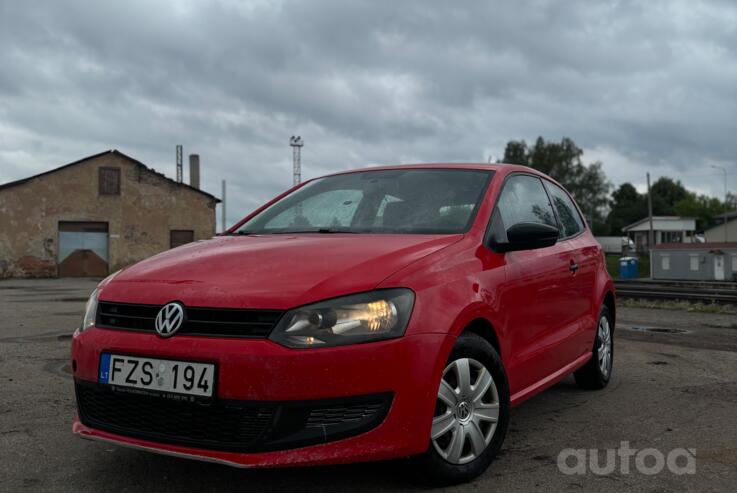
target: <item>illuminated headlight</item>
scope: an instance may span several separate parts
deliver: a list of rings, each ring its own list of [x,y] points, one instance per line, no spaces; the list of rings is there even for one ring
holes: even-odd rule
[[[388,289],[337,298],[291,310],[284,315],[270,336],[271,340],[291,348],[314,348],[353,344],[395,338],[403,335],[410,317],[414,300],[413,291],[406,289]]]
[[[80,333],[91,327],[95,325],[96,319],[96,315],[98,303],[98,291],[99,290],[95,289],[90,296],[86,304],[84,317],[83,322],[80,328]]]

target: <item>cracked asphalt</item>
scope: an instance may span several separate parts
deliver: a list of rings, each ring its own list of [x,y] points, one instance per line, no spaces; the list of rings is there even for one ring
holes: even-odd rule
[[[448,489],[458,491],[733,491],[737,482],[737,334],[734,316],[658,310],[621,308],[615,338],[615,368],[612,383],[602,392],[581,392],[569,378],[515,409],[503,450],[486,474],[472,483]],[[293,491],[418,491],[427,489],[410,476],[407,460],[333,467],[262,470],[244,470],[157,455],[81,440],[71,435],[70,426],[75,407],[69,365],[70,335],[80,320],[85,300],[96,283],[91,280],[0,280],[0,491]],[[619,457],[611,474],[563,474],[557,465],[560,452],[569,449],[599,449],[599,462],[604,464],[606,450],[619,448],[623,441],[633,450],[655,448],[665,455],[679,448],[695,449],[695,474],[676,475],[667,469],[651,476],[638,471],[632,459],[629,474],[622,474]]]

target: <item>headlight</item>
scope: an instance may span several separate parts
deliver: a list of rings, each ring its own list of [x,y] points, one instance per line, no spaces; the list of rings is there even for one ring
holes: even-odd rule
[[[96,288],[91,294],[86,304],[84,317],[83,322],[80,328],[80,333],[91,327],[95,325],[96,319],[96,315],[98,303],[98,292]]]
[[[285,314],[270,335],[270,339],[289,348],[312,348],[344,345],[368,342],[399,337],[403,335],[410,317],[414,300],[414,293],[408,289],[388,289],[337,298],[291,310]]]

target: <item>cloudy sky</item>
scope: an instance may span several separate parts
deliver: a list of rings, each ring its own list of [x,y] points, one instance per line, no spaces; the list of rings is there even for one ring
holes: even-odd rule
[[[40,1],[0,0],[0,183],[22,178],[114,147],[173,177],[176,144],[201,155],[204,190],[220,195],[220,179],[228,181],[228,219],[231,223],[292,183],[289,135],[303,136],[303,176],[311,177],[335,170],[382,163],[437,161],[483,161],[501,156],[507,140],[572,137],[585,151],[585,161],[602,160],[606,174],[616,184],[629,180],[642,187],[646,172],[679,178],[691,189],[722,196],[722,176],[711,164],[728,169],[730,190],[737,191],[737,3],[730,1],[508,1],[481,2],[379,1],[149,1]]]

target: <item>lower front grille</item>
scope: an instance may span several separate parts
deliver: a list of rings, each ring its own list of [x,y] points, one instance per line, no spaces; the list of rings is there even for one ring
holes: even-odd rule
[[[170,443],[225,450],[235,450],[247,447],[269,429],[273,422],[275,407],[268,407],[235,405],[218,402],[207,404],[169,400],[156,396],[136,394],[123,391],[116,391],[95,385],[78,384],[76,388],[81,421],[89,426],[120,434]]]
[[[214,399],[210,401],[178,401],[90,382],[77,380],[75,386],[80,420],[87,426],[117,434],[157,442],[183,445],[206,449],[239,452],[253,452],[281,450],[322,443],[357,435],[378,426],[384,419],[392,403],[392,394],[388,393],[345,398],[313,401],[263,402]]]

